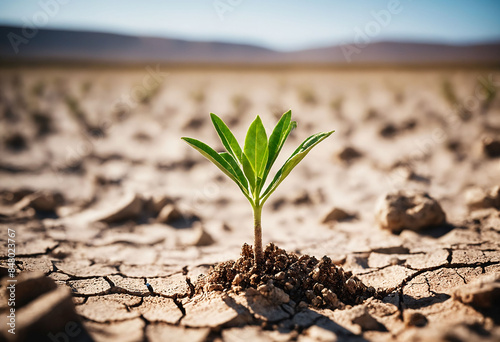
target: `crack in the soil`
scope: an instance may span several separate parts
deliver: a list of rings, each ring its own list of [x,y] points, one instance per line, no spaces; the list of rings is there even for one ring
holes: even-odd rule
[[[467,284],[468,283],[464,277],[458,272],[458,269],[454,269],[455,273],[463,280],[464,284]]]
[[[147,336],[147,329],[150,324],[150,323],[142,314],[138,317],[144,322],[143,335],[143,342],[148,342],[149,340]]]
[[[179,309],[181,311],[182,315],[176,323],[176,325],[179,325],[181,321],[186,315],[186,311],[181,301],[179,301],[177,297],[173,297],[175,298],[172,298],[174,302]]]
[[[195,292],[195,287],[192,283],[189,277],[186,276],[186,281],[188,286],[190,290],[190,291],[188,295],[189,298],[192,298],[194,296]]]

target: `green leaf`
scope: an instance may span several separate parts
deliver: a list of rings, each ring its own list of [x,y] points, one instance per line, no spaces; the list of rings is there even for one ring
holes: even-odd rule
[[[261,203],[264,203],[267,199],[276,189],[279,185],[300,162],[310,151],[312,148],[331,135],[334,131],[318,133],[309,137],[297,148],[280,169],[275,176],[273,180],[267,188],[262,195],[262,199]]]
[[[266,132],[261,120],[259,116],[257,116],[250,126],[247,133],[245,141],[244,149],[244,153],[248,158],[248,160],[254,171],[256,177],[262,177],[268,158],[268,144]]]
[[[231,131],[223,121],[223,120],[211,112],[210,116],[213,124],[219,136],[222,143],[228,152],[238,161],[242,164],[242,150],[238,142]]]
[[[231,167],[232,169],[232,173],[237,176],[238,179],[243,187],[248,190],[248,182],[239,166],[236,161],[232,155],[226,152],[219,153],[219,155],[223,157],[228,163]]]
[[[244,173],[250,185],[251,194],[255,192],[256,184],[256,178],[255,173],[246,155],[243,152],[242,157],[242,164]]]
[[[279,154],[282,147],[286,139],[285,136],[290,125],[291,117],[291,110],[290,110],[283,114],[281,118],[276,125],[269,139],[269,143],[268,147],[269,151],[269,155],[266,167],[266,171],[269,172],[276,159]]]
[[[248,199],[248,190],[245,190],[249,187],[241,183],[237,173],[231,165],[223,156],[218,153],[213,149],[204,143],[195,139],[186,137],[181,138],[188,143],[192,147],[201,153],[202,155],[213,163],[239,186],[247,197]]]

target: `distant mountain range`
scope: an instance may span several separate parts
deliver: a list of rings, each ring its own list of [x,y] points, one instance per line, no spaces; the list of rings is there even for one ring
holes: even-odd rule
[[[281,52],[251,45],[216,42],[206,42],[161,38],[134,36],[96,32],[42,29],[36,32],[23,30],[19,27],[0,26],[0,62],[41,62],[137,64],[158,63],[209,65],[298,65],[302,64],[313,65],[448,65],[500,65],[500,43],[469,45],[453,45],[399,42],[375,42],[364,46],[344,45],[290,52]]]

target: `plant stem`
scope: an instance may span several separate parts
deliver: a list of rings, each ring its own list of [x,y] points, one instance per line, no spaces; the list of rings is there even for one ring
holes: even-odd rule
[[[262,210],[262,206],[258,205],[253,207],[254,223],[254,263],[257,268],[261,267],[263,262],[262,239],[261,214]]]

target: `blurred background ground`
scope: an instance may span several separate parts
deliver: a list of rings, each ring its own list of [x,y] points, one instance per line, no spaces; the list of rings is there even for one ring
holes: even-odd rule
[[[448,25],[457,29],[453,36],[431,13],[448,13],[442,7],[401,2],[402,12],[392,13],[388,2],[366,5],[364,10],[337,7],[324,13],[351,13],[358,21],[339,24],[321,44],[309,44],[320,23],[327,19],[323,13],[298,17],[312,25],[304,37],[291,30],[287,39],[270,28],[271,19],[242,2],[224,13],[220,21],[216,5],[204,11],[197,27],[211,32],[211,39],[198,32],[199,42],[187,34],[156,35],[135,28],[107,30],[98,24],[102,11],[75,32],[57,20],[91,18],[79,5],[56,3],[55,15],[33,3],[29,9],[29,18],[48,16],[55,25],[40,26],[33,37],[17,20],[26,12],[11,4],[0,18],[0,213],[1,244],[7,246],[9,228],[15,231],[17,290],[17,341],[72,339],[76,341],[185,341],[318,341],[497,340],[500,335],[498,305],[500,249],[500,123],[498,23],[491,20],[498,8],[486,2],[474,10],[460,4]],[[263,210],[263,240],[295,253],[329,257],[336,263],[385,295],[342,310],[319,309],[291,301],[277,304],[261,294],[244,295],[212,293],[194,297],[193,283],[215,263],[238,258],[243,243],[253,243],[251,207],[233,183],[181,140],[182,136],[194,137],[222,150],[208,113],[220,115],[242,143],[248,126],[259,114],[269,134],[280,116],[290,108],[298,126],[291,134],[276,165],[275,172],[301,141],[313,133],[335,129],[335,133],[311,152],[272,196]],[[221,37],[210,30],[254,32],[248,26],[258,13],[270,36],[255,32],[266,42],[257,47],[248,36],[214,42]],[[2,281],[0,303],[2,326],[6,327],[8,250],[2,247],[0,257]],[[414,19],[419,37],[426,37],[426,26],[439,30],[446,39],[413,41],[403,34]],[[377,25],[381,31],[360,45],[355,33]],[[151,7],[134,9],[163,30]],[[177,11],[171,6],[168,13],[175,26],[187,28],[174,21]],[[469,36],[458,23],[474,25]],[[386,26],[378,19],[389,12],[391,18]],[[352,38],[346,44],[337,31]],[[3,330],[0,338],[14,340]]]

